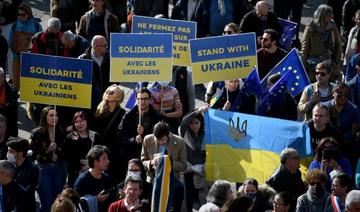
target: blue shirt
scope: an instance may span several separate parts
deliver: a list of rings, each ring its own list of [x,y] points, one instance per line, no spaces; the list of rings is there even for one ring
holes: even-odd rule
[[[340,157],[337,161],[337,162],[343,171],[345,173],[349,175],[350,176],[352,176],[352,171],[350,163],[348,159],[343,157]],[[321,162],[318,161],[314,159],[309,166],[309,171],[315,169],[320,169],[321,171]],[[330,172],[334,170],[328,168],[326,171],[328,178],[328,180],[326,184],[326,189],[327,191],[331,191],[331,181]]]
[[[345,136],[352,134],[352,124],[356,123],[360,124],[360,113],[357,108],[354,104],[347,100],[347,103],[346,103],[341,111],[337,113],[336,121],[335,126],[337,126],[342,134]],[[329,111],[335,110],[335,101],[334,99],[323,103],[331,110]]]

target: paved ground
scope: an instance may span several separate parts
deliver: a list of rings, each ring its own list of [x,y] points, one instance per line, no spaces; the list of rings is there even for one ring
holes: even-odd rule
[[[45,29],[46,22],[49,18],[49,9],[50,7],[49,0],[23,0],[27,3],[33,8],[33,12],[34,16],[41,19],[41,23]],[[19,121],[19,136],[25,138],[29,138],[31,129],[32,129],[36,126],[27,118],[25,109],[26,105],[23,101],[19,105],[18,117]],[[304,25],[308,24],[311,21],[313,13],[318,5],[325,2],[325,0],[312,0],[311,3],[304,5],[303,13],[303,17],[301,21],[300,32],[301,30],[300,37],[301,38]],[[195,92],[197,97],[196,102],[197,106],[204,105],[203,99],[205,90],[202,85],[197,85]],[[126,97],[124,102],[126,102],[127,97],[131,94],[131,88],[133,88],[134,83],[121,83],[126,93]],[[172,7],[170,4],[170,11]]]

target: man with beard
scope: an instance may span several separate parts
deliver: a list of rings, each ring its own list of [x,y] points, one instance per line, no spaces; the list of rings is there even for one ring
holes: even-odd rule
[[[266,29],[263,34],[261,38],[261,48],[257,50],[258,66],[258,71],[260,79],[264,78],[273,67],[277,64],[286,56],[287,52],[279,47],[278,46],[278,41],[280,37],[279,33],[273,29]]]

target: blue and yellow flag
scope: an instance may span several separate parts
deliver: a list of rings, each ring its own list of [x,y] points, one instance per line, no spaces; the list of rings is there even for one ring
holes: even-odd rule
[[[164,155],[159,158],[159,163],[154,181],[152,195],[151,208],[151,212],[159,212],[168,211],[169,206],[172,199],[174,182],[175,178],[172,169],[170,158],[168,155]]]
[[[256,179],[263,184],[280,164],[279,154],[285,147],[294,147],[299,153],[300,157],[306,157],[312,154],[310,143],[309,127],[306,124],[298,122],[251,115],[246,114],[209,109],[205,116],[205,129],[206,149],[207,153],[206,158],[206,176],[208,180],[225,179],[234,182],[241,182],[250,176]],[[301,168],[306,169],[306,167]]]

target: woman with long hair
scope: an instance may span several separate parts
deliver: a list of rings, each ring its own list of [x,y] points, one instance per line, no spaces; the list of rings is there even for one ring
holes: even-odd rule
[[[325,62],[331,65],[333,72],[333,78],[339,81],[340,77],[340,70],[339,66],[341,58],[342,49],[341,48],[341,37],[337,27],[334,21],[332,20],[333,16],[333,9],[329,5],[321,4],[314,13],[313,19],[310,24],[305,27],[304,36],[302,43],[302,60],[304,65],[307,66],[307,71],[311,82],[315,82],[315,66],[321,62]]]
[[[48,212],[50,210],[52,202],[56,199],[57,195],[62,191],[66,178],[66,173],[63,161],[62,149],[64,138],[64,134],[57,124],[58,122],[58,118],[56,110],[51,106],[47,106],[42,111],[40,115],[40,122],[38,127],[33,130],[30,139],[30,149],[32,152],[32,158],[36,161],[40,168],[39,185],[37,191],[39,195],[41,203],[40,211]]]
[[[206,200],[201,200],[199,193],[206,189],[205,176],[205,167],[204,169],[206,153],[205,149],[204,130],[204,118],[202,112],[208,108],[206,106],[201,108],[197,109],[192,112],[184,117],[180,125],[179,130],[179,135],[184,138],[185,144],[186,144],[187,162],[188,167],[184,175],[185,180],[186,194],[186,198],[187,210],[191,211],[193,207],[193,203],[199,203],[198,205],[204,204]]]
[[[72,187],[74,183],[80,172],[84,171],[89,169],[87,162],[86,156],[88,152],[94,145],[102,143],[101,136],[96,132],[89,129],[88,118],[84,111],[79,111],[74,114],[72,121],[72,130],[67,136],[65,140],[63,149],[64,153],[64,157],[68,164],[68,186]]]
[[[120,142],[117,140],[116,135],[117,129],[121,121],[125,111],[121,106],[124,98],[124,92],[118,85],[114,84],[107,88],[103,95],[102,101],[98,105],[95,115],[95,121],[94,130],[100,134],[103,138],[103,145],[107,146],[111,150],[109,159],[110,158],[111,163],[108,170],[112,175],[112,180],[114,180],[114,183],[118,183],[122,181],[125,176],[126,170],[122,170],[114,167],[119,167],[121,163],[122,157]]]
[[[13,53],[13,67],[12,80],[14,87],[18,90],[20,90],[20,56],[21,52],[27,52],[30,46],[31,37],[36,33],[42,31],[42,27],[38,22],[33,16],[32,10],[30,6],[24,3],[19,5],[17,12],[17,20],[12,25],[9,37],[9,46]]]

